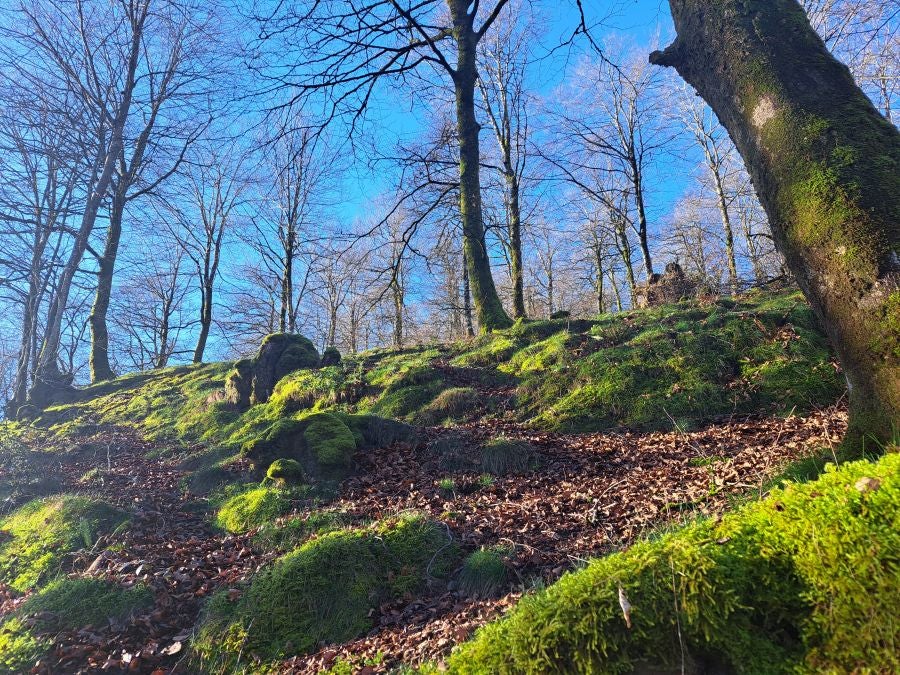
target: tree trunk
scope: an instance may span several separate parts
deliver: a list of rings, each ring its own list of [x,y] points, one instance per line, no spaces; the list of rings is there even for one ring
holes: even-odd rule
[[[110,365],[109,356],[109,342],[107,318],[111,295],[115,263],[120,242],[127,187],[124,177],[120,172],[119,180],[114,193],[110,213],[110,221],[103,253],[99,261],[98,280],[94,303],[89,318],[91,333],[91,347],[89,360],[91,381],[93,383],[112,379],[116,376]]]
[[[856,448],[864,437],[890,442],[900,416],[900,141],[900,132],[880,114],[855,83],[848,69],[830,55],[797,1],[737,2],[733,0],[669,0],[678,35],[672,47],[651,56],[652,63],[675,67],[712,107],[740,150],[770,221],[776,244],[832,341],[846,376],[850,392],[850,427],[845,445]]]
[[[466,333],[469,338],[474,336],[473,316],[471,302],[471,293],[468,264],[465,261],[466,256],[464,254],[463,277],[463,309],[466,326]]]
[[[597,302],[598,313],[602,315],[605,311],[604,292],[603,250],[601,246],[598,243],[594,248],[595,262],[597,270],[595,282],[595,287]]]
[[[294,225],[291,221],[287,226],[286,240],[284,247],[283,273],[281,282],[281,302],[279,318],[279,328],[282,333],[295,331],[295,322],[293,314],[293,263],[295,244],[295,234]]]
[[[524,300],[524,281],[522,253],[522,243],[520,201],[520,188],[518,179],[511,165],[511,161],[507,157],[507,181],[509,189],[509,226],[510,248],[510,264],[513,287],[513,314],[516,319],[525,318],[526,314]]]
[[[646,276],[648,281],[654,272],[653,269],[652,260],[649,247],[648,226],[643,190],[643,184],[641,170],[637,163],[637,159],[632,155],[630,159],[637,211],[638,219],[638,228],[639,244],[645,268]]]
[[[615,276],[615,273],[611,270],[609,274],[611,285],[612,285],[616,302],[617,312],[623,312],[623,305],[622,301],[621,294],[618,283]]]
[[[454,36],[457,46],[457,66],[454,72],[457,129],[460,159],[460,208],[463,236],[463,245],[466,255],[472,295],[481,330],[486,332],[511,326],[511,322],[500,301],[492,276],[486,244],[481,197],[479,132],[480,128],[475,116],[475,90],[477,78],[476,59],[477,36],[472,25],[473,17],[468,14],[468,0],[447,0],[454,26]]]
[[[193,356],[193,363],[197,364],[202,363],[208,338],[210,331],[212,319],[213,295],[214,291],[213,284],[211,281],[204,284],[202,291],[201,312],[200,320],[201,326],[200,332]]]
[[[737,294],[739,290],[739,286],[735,251],[733,230],[727,201],[718,166],[714,166],[710,163],[710,169],[713,175],[714,184],[725,237],[726,257],[728,268],[729,280],[729,284],[732,294]]]

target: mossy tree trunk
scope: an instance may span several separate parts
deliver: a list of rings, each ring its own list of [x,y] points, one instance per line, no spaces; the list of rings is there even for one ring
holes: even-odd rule
[[[453,34],[457,49],[457,65],[453,72],[456,102],[456,118],[460,160],[460,208],[465,256],[472,296],[481,330],[486,331],[509,327],[511,322],[500,301],[493,279],[486,245],[481,196],[479,124],[475,113],[475,91],[477,79],[476,54],[479,35],[474,28],[474,13],[468,13],[468,0],[447,0],[453,25]]]
[[[743,156],[758,195],[768,215],[776,243],[835,346],[849,384],[851,416],[847,447],[857,447],[863,435],[887,442],[896,433],[900,412],[900,145],[900,133],[877,110],[857,86],[847,68],[830,55],[796,0],[669,0],[678,35],[672,46],[651,56],[652,63],[675,67],[713,108]]]
[[[109,357],[109,336],[107,324],[107,317],[111,296],[115,265],[122,232],[122,222],[127,194],[128,183],[125,178],[125,168],[120,154],[118,174],[112,196],[109,218],[109,223],[103,252],[98,261],[97,286],[89,320],[91,335],[91,341],[89,361],[91,383],[113,379],[115,375],[111,367]]]

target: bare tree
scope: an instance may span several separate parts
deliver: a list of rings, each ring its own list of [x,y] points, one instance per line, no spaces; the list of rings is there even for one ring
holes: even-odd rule
[[[177,193],[167,201],[163,214],[169,230],[195,268],[200,300],[198,323],[199,331],[192,359],[194,363],[202,363],[213,322],[213,314],[216,297],[216,283],[219,277],[223,246],[230,231],[236,227],[240,208],[244,202],[250,183],[247,173],[248,153],[236,147],[217,148],[204,144],[204,148],[196,145],[193,153],[199,158],[202,152],[202,161],[193,163],[189,174]]]
[[[68,142],[80,147],[89,169],[77,190],[80,198],[80,225],[74,229],[70,249],[48,309],[45,329],[29,398],[39,405],[47,401],[60,380],[58,362],[63,323],[73,282],[89,243],[101,205],[111,184],[116,163],[122,151],[124,132],[137,82],[137,71],[145,26],[150,12],[150,0],[118,0],[106,3],[84,0],[62,3],[50,0],[45,2],[21,2],[15,11],[15,21],[4,27],[3,37],[11,46],[6,59],[20,85],[38,92],[68,118],[64,121],[71,136]]]
[[[530,16],[525,16],[529,10],[522,1],[518,0],[509,4],[500,15],[496,29],[479,43],[479,59],[480,75],[478,83],[487,117],[492,128],[498,151],[498,170],[504,182],[505,229],[507,233],[512,293],[513,314],[515,318],[525,317],[523,289],[522,223],[522,185],[528,160],[528,138],[529,134],[528,111],[533,103],[526,90],[525,81],[529,44],[534,38],[530,25]]]
[[[212,12],[201,12],[174,0],[153,0],[153,7],[140,37],[141,46],[135,79],[136,85],[111,183],[108,227],[103,251],[98,257],[97,287],[90,317],[92,339],[90,361],[92,382],[109,379],[115,376],[110,364],[107,317],[117,256],[122,234],[123,217],[128,204],[153,192],[178,170],[190,145],[197,140],[209,123],[208,114],[202,107],[209,97],[209,85],[215,74],[216,65],[208,56],[218,45]]]
[[[295,47],[287,53],[296,55],[295,64],[287,73],[275,74],[279,85],[300,90],[299,98],[310,99],[324,93],[327,101],[326,118],[331,121],[342,117],[354,125],[365,111],[378,84],[387,79],[398,80],[424,67],[448,76],[454,88],[457,143],[459,154],[459,189],[463,239],[472,293],[483,331],[511,324],[496,292],[487,251],[481,194],[479,125],[476,115],[477,49],[509,0],[497,0],[488,7],[465,0],[424,0],[408,5],[396,0],[377,0],[367,3],[326,1],[285,6],[264,21],[264,41],[283,36],[278,48],[283,51],[285,40]]]

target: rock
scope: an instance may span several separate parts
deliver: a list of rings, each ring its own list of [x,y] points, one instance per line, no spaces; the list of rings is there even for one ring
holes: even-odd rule
[[[563,310],[557,311],[552,313],[549,318],[552,320],[563,320],[571,318],[571,312]]]
[[[322,356],[321,363],[322,367],[336,366],[340,364],[342,358],[340,352],[333,346],[325,349]]]
[[[647,283],[637,288],[635,296],[635,306],[639,308],[645,308],[674,303],[693,297],[698,289],[698,281],[686,276],[680,265],[676,262],[667,263],[664,275],[655,274],[651,276]]]
[[[253,359],[238,361],[226,381],[226,400],[240,407],[266,402],[271,395],[277,382],[288,374],[297,370],[319,367],[321,362],[317,351],[311,341],[300,335],[279,333],[267,336],[263,341],[257,354]]]
[[[269,466],[266,474],[266,478],[282,486],[293,485],[297,485],[302,482],[304,475],[302,466],[295,460],[283,458],[275,461]]]

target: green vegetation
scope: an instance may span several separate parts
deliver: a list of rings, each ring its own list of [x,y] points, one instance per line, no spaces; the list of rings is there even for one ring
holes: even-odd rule
[[[624,425],[642,429],[672,428],[673,422],[684,428],[718,415],[735,413],[804,411],[837,400],[844,386],[832,363],[829,347],[809,307],[796,292],[775,295],[759,293],[737,301],[724,299],[705,307],[686,303],[604,316],[592,322],[538,321],[517,323],[512,329],[484,337],[474,349],[466,348],[455,357],[454,364],[491,367],[519,378],[517,416],[543,428],[570,431],[589,431]]]
[[[109,620],[123,620],[140,610],[151,605],[153,600],[152,592],[142,586],[126,589],[102,580],[83,578],[68,579],[57,579],[29,598],[16,610],[14,615],[0,623],[0,673],[17,673],[28,672],[31,666],[51,648],[52,640],[44,636],[62,630],[69,630],[99,626]]]
[[[271,464],[266,473],[266,478],[280,487],[284,487],[299,484],[303,479],[303,471],[301,466],[297,461],[289,459],[278,459]]]
[[[242,533],[271,522],[290,511],[291,507],[291,496],[290,492],[277,487],[271,487],[261,486],[239,492],[226,498],[217,511],[214,523],[219,527],[231,533]]]
[[[525,598],[508,617],[485,627],[451,657],[450,670],[455,673],[574,672],[626,673],[638,668],[675,667],[684,658],[741,673],[834,672],[896,672],[900,667],[897,648],[900,572],[896,559],[900,544],[900,454],[889,454],[875,464],[863,461],[828,468],[817,481],[776,489],[765,500],[744,507],[719,522],[705,521],[590,563],[584,570],[567,575],[545,591]],[[628,603],[627,619],[620,598]]]
[[[499,476],[522,472],[536,467],[538,460],[538,456],[533,446],[529,442],[501,437],[490,441],[481,447],[481,466],[485,473]]]
[[[458,582],[459,588],[465,595],[484,598],[493,596],[503,589],[508,580],[508,570],[503,560],[509,555],[509,550],[502,547],[493,547],[476,550],[466,558],[459,573]]]
[[[305,442],[320,464],[327,467],[350,467],[352,460],[352,456],[357,446],[356,438],[348,426],[338,416],[327,413],[318,413],[306,419],[307,425],[303,433]]]
[[[310,539],[315,536],[342,529],[352,524],[353,518],[347,514],[334,511],[312,511],[272,522],[264,523],[253,539],[255,545],[267,550],[273,550],[281,552],[288,552],[300,546]]]
[[[61,496],[31,501],[0,521],[0,529],[8,536],[0,546],[0,581],[21,592],[34,588],[39,583],[64,571],[68,554],[83,548],[91,548],[99,535],[111,532],[128,521],[127,515],[104,503],[82,497]]]
[[[199,661],[207,672],[232,672],[243,655],[245,664],[255,659],[265,662],[307,652],[322,644],[346,641],[371,629],[370,611],[384,601],[420,590],[428,577],[446,578],[455,562],[457,553],[444,528],[418,517],[407,518],[380,523],[369,528],[331,532],[314,539],[280,559],[271,567],[257,575],[238,599],[222,591],[211,599],[194,646]]]

